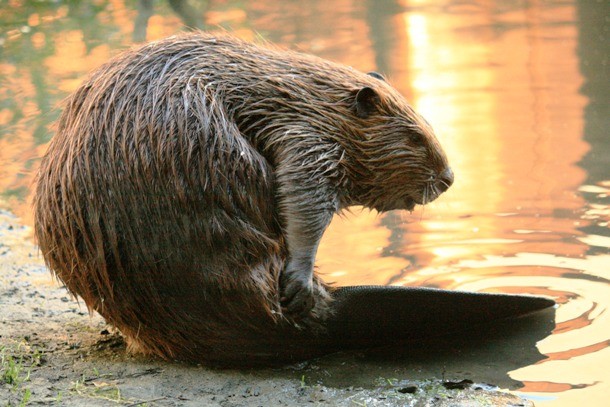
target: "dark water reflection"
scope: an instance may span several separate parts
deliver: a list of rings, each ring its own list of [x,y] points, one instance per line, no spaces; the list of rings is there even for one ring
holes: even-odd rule
[[[386,284],[431,286],[454,289],[551,295],[560,303],[552,336],[539,340],[536,351],[545,357],[520,364],[511,360],[525,353],[518,345],[506,343],[493,351],[478,353],[472,362],[461,361],[463,374],[485,377],[482,365],[509,372],[510,382],[497,381],[535,398],[538,405],[574,405],[585,399],[587,405],[605,405],[610,383],[606,367],[610,364],[610,175],[608,21],[610,3],[606,1],[378,1],[191,1],[188,13],[176,13],[181,3],[114,0],[45,2],[12,0],[0,4],[0,206],[9,208],[31,224],[31,213],[27,201],[36,165],[51,136],[59,102],[79,84],[85,74],[137,39],[156,39],[180,31],[185,21],[190,25],[225,28],[247,39],[263,38],[356,67],[362,71],[379,70],[430,120],[446,148],[457,177],[452,189],[436,203],[412,213],[379,214],[362,211],[334,221],[323,242],[318,259],[321,271],[338,284]],[[426,360],[427,374],[436,374],[432,362]]]

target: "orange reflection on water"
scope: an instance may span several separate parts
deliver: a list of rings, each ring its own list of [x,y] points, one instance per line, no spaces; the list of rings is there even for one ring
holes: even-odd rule
[[[73,30],[69,31],[63,31],[56,34],[54,41],[62,46],[57,46],[55,53],[44,60],[44,64],[48,69],[48,73],[54,78],[58,90],[66,94],[73,92],[84,79],[83,72],[89,72],[109,59],[112,53],[108,45],[104,44],[89,48],[84,40],[83,32],[79,30]]]
[[[316,263],[319,267],[325,279],[338,285],[373,284],[385,283],[389,281],[399,272],[410,267],[411,263],[403,258],[392,256],[382,256],[382,252],[387,245],[391,234],[389,230],[379,225],[380,217],[375,211],[364,211],[335,218],[331,226],[325,234],[319,249]]]
[[[514,250],[575,255],[583,255],[587,245],[560,243],[568,235],[579,234],[570,212],[581,208],[585,202],[575,194],[586,174],[576,165],[588,148],[582,137],[582,111],[586,100],[577,92],[582,82],[575,50],[577,35],[575,25],[554,24],[555,21],[575,21],[573,5],[545,8],[534,3],[530,8],[500,12],[496,3],[476,3],[478,8],[456,15],[433,9],[427,13],[410,13],[405,16],[409,23],[412,84],[415,105],[434,125],[455,169],[456,182],[441,201],[433,210],[440,222],[425,220],[423,226],[431,232],[421,236],[423,242],[438,240],[435,234],[442,233],[446,241],[464,241],[463,249],[471,250],[473,255],[481,255],[481,246],[467,244],[476,236],[493,241],[498,238],[523,240],[515,249],[505,246],[503,251],[507,254]],[[460,228],[446,229],[446,218],[471,214],[476,216],[459,219]],[[488,247],[485,252],[499,253],[497,249]],[[567,217],[557,216],[557,210],[566,212]],[[518,231],[534,232],[534,236]],[[561,41],[545,39],[560,37]],[[463,250],[456,253],[463,258]]]
[[[32,84],[32,78],[30,73],[26,71],[18,71],[15,66],[8,63],[0,63],[0,71],[4,76],[0,90],[0,97],[4,99],[10,97],[15,105],[19,105],[20,109],[16,111],[7,108],[0,111],[0,119],[4,127],[12,122],[16,122],[11,132],[0,138],[0,191],[5,192],[0,198],[0,204],[20,203],[19,198],[28,191],[32,173],[27,167],[26,163],[35,158],[39,152],[36,148],[28,123],[29,119],[41,113],[37,105],[33,100],[36,92],[35,88]],[[28,213],[25,207],[22,215]]]

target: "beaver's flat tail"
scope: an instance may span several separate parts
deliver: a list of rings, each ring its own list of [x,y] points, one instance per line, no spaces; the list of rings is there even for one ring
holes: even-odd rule
[[[269,328],[265,336],[256,331],[249,334],[242,330],[241,344],[223,344],[222,348],[229,351],[212,352],[201,357],[209,363],[221,367],[231,367],[283,365],[293,363],[339,351],[364,350],[382,347],[407,346],[414,342],[452,335],[471,335],[481,329],[502,325],[502,321],[514,319],[554,306],[555,302],[549,299],[534,296],[465,292],[427,288],[372,286],[350,286],[333,289],[332,315],[323,323],[324,332],[315,334],[307,329],[295,329],[291,324],[281,324]],[[541,313],[541,318],[548,319],[548,313]]]
[[[395,344],[404,341],[423,339],[471,329],[475,326],[492,323],[496,321],[523,316],[555,305],[554,300],[533,296],[452,291],[428,288],[372,286],[352,286],[339,288],[333,293],[335,313],[326,323],[328,329],[325,340],[343,349],[349,348],[353,349]]]

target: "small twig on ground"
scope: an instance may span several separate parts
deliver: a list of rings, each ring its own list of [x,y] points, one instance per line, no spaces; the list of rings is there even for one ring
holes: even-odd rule
[[[162,400],[167,399],[167,395],[163,397],[156,398],[154,399],[146,400],[130,404],[125,406],[126,407],[133,407],[153,402]]]

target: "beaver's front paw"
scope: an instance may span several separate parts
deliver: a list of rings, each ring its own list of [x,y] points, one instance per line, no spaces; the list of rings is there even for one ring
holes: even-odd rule
[[[297,327],[303,329],[307,328],[315,332],[325,332],[324,322],[331,312],[330,304],[333,302],[330,294],[322,282],[313,276],[313,271],[310,275],[313,277],[308,277],[307,273],[294,272],[295,269],[287,267],[280,280],[280,286],[281,290],[280,301],[283,315],[293,324]]]
[[[314,289],[311,272],[300,272],[288,266],[281,277],[280,284],[281,293],[280,300],[282,311],[288,318],[297,321],[306,318],[313,308],[315,304]]]

